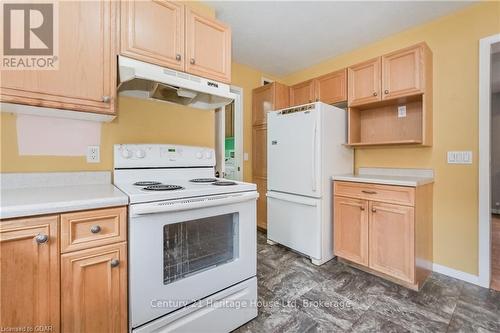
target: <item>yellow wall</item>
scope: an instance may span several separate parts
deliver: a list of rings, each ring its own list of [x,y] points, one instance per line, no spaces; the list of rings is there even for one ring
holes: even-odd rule
[[[285,83],[292,84],[419,42],[426,41],[433,52],[434,70],[433,74],[434,92],[433,109],[434,143],[432,148],[405,148],[355,149],[355,167],[381,167],[432,168],[435,172],[434,201],[434,259],[435,263],[473,274],[478,274],[478,51],[479,39],[500,32],[500,2],[491,2],[474,5],[456,13],[389,37],[349,53],[339,56],[290,75],[283,79]],[[474,158],[473,165],[447,165],[446,152],[450,150],[472,150]]]
[[[37,172],[60,171],[103,170],[112,170],[112,146],[117,143],[168,143],[205,146],[214,147],[214,111],[189,108],[166,103],[143,100],[127,97],[118,97],[118,116],[113,122],[102,124],[101,137],[101,163],[87,164],[85,156],[75,157],[43,156],[19,156],[17,147],[16,116],[8,113],[0,113],[0,133],[1,137],[0,148],[0,172]],[[249,160],[244,162],[244,179],[251,182],[251,90],[260,85],[261,76],[269,76],[246,66],[233,63],[232,68],[232,84],[243,88],[244,116],[244,151],[249,153]]]

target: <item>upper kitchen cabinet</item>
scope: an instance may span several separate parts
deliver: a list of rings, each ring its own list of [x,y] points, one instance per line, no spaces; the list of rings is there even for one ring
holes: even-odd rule
[[[376,102],[381,100],[381,62],[379,57],[366,61],[348,68],[348,105],[353,106]]]
[[[252,106],[253,110],[252,115],[252,121],[253,125],[261,125],[267,123],[267,112],[269,111],[276,110],[288,107],[289,103],[289,90],[287,86],[277,82],[274,82],[257,88],[252,91]]]
[[[59,1],[59,23],[58,36],[59,40],[58,57],[58,70],[2,70],[2,78],[0,86],[2,102],[71,110],[111,114],[115,113],[116,79],[116,73],[117,9],[118,3],[114,1]]]
[[[383,90],[382,99],[390,99],[415,95],[424,93],[425,89],[425,73],[424,69],[429,67],[425,64],[429,62],[429,57],[430,51],[427,45],[422,43],[417,45],[382,56],[382,67],[383,71],[382,78],[382,82]]]
[[[152,63],[178,70],[183,71],[185,59],[184,54],[184,24],[185,6],[180,3],[170,1],[158,0],[153,1],[133,0],[121,2],[121,54],[143,61]]]
[[[347,79],[347,69],[343,69],[338,71],[327,74],[319,77],[315,79],[315,93],[316,101],[320,101],[329,104],[333,104],[345,101],[347,100],[347,87],[346,83]]]
[[[185,47],[187,61],[185,63],[185,70],[189,73],[213,79],[227,83],[231,82],[231,31],[229,27],[213,19],[202,16],[191,10],[190,8],[186,7],[186,24],[185,22],[186,32]]]
[[[309,81],[302,82],[294,85],[290,87],[290,106],[302,105],[303,104],[312,103],[315,99],[315,80],[307,80]]]

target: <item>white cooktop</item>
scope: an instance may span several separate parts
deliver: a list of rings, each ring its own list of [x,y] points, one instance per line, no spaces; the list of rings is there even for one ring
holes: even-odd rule
[[[173,179],[157,178],[155,179],[138,179],[135,181],[158,181],[163,184],[174,185],[178,185],[183,187],[183,189],[167,191],[150,191],[144,190],[144,186],[139,186],[133,185],[133,182],[121,183],[114,182],[116,187],[117,187],[129,196],[130,203],[137,203],[157,201],[206,196],[223,194],[250,191],[256,191],[256,185],[251,183],[235,182],[237,185],[217,186],[210,183],[193,183],[186,179]],[[233,180],[221,179],[216,179],[220,181],[231,181]]]

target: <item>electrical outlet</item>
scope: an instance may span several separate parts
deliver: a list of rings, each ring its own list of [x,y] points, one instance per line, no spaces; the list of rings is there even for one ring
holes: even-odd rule
[[[99,163],[100,161],[100,147],[98,146],[88,146],[87,149],[87,163]]]
[[[406,105],[402,105],[404,106],[398,106],[398,118],[402,118],[407,116],[407,112]]]
[[[244,161],[248,161],[249,158],[249,154],[245,152],[244,153]]]
[[[449,151],[447,154],[447,158],[448,164],[472,164],[472,151]]]

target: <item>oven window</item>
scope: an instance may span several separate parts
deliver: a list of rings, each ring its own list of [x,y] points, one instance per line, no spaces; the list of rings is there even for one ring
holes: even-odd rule
[[[168,284],[175,281],[207,269],[232,261],[238,257],[238,213],[227,214],[165,225],[163,229],[164,249],[164,284]]]

